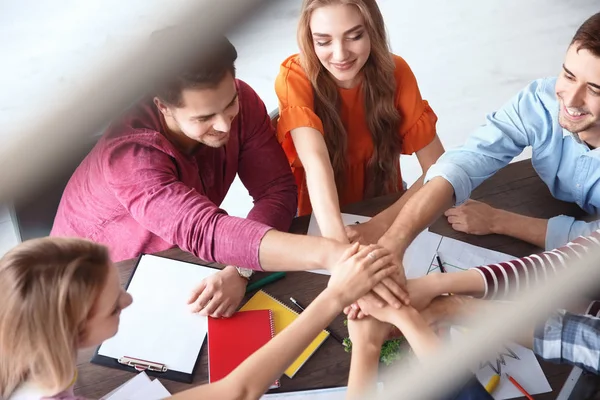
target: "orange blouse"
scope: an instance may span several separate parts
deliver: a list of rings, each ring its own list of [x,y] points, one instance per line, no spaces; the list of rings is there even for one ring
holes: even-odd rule
[[[311,214],[312,210],[306,181],[305,172],[297,154],[290,131],[299,127],[311,127],[325,135],[322,122],[314,111],[313,89],[300,64],[298,55],[293,55],[283,62],[275,83],[275,88],[279,102],[279,120],[277,126],[277,137],[287,156],[298,186],[298,209],[299,215]],[[346,175],[348,184],[338,190],[340,205],[361,201],[364,197],[368,162],[373,154],[373,142],[367,125],[363,100],[359,86],[350,89],[338,88],[341,102],[341,118],[347,133],[347,166]],[[393,55],[395,65],[396,105],[401,117],[401,124],[399,132],[402,138],[402,154],[412,154],[427,146],[435,138],[437,117],[426,101],[422,99],[415,77],[407,63],[401,57]],[[402,180],[399,173],[398,189],[402,190]]]

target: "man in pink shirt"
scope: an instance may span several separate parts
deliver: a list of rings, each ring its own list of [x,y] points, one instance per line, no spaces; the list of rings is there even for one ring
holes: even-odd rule
[[[77,169],[65,189],[50,235],[84,237],[106,245],[110,248],[112,259],[117,261],[177,246],[203,259],[229,265],[220,272],[202,282],[192,296],[195,310],[215,317],[232,315],[243,297],[251,270],[300,270],[330,268],[349,246],[322,238],[293,235],[278,231],[287,231],[297,210],[297,188],[285,155],[277,141],[263,102],[247,84],[235,78],[234,62],[238,52],[225,38],[203,62],[189,67],[154,89],[153,95],[143,99],[112,123],[98,143]],[[219,207],[237,173],[254,200],[254,207],[245,219],[230,216]],[[392,289],[382,296],[396,302],[393,292],[401,293],[398,286],[391,282]],[[380,248],[372,254],[381,258],[386,252]]]

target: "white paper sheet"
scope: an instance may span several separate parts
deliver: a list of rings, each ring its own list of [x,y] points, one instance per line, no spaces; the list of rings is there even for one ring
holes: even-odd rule
[[[158,379],[152,380],[149,378],[145,372],[141,372],[125,383],[101,398],[100,400],[160,400],[170,396],[170,394]]]
[[[259,400],[276,400],[280,399],[289,400],[346,400],[347,387],[337,387],[333,388],[311,390],[280,393],[265,394]],[[378,391],[383,391],[383,382],[378,382],[377,387]]]
[[[141,372],[123,384],[101,398],[100,400],[128,400],[133,394],[151,383],[151,380],[145,372]]]
[[[494,400],[501,400],[522,397],[522,393],[510,382],[506,376],[508,374],[514,378],[531,395],[550,392],[552,389],[533,351],[526,348],[515,343],[509,343],[505,347],[496,357],[489,360],[484,360],[479,367],[473,370],[481,384],[485,386],[491,377],[497,373],[501,376],[500,382],[493,394]],[[458,330],[453,328],[451,331],[452,338],[462,334]]]
[[[510,255],[476,246],[460,241],[433,233],[426,230],[419,234],[407,250],[403,261],[407,278],[414,278],[426,275],[432,273],[441,273],[436,257],[436,250],[442,261],[447,272],[457,272],[478,266],[498,263],[514,259],[515,257]]]
[[[372,218],[365,216],[352,214],[342,213],[342,219],[345,226],[352,225],[358,223],[363,223],[368,221]],[[315,217],[314,212],[311,216],[308,229],[307,231],[307,235],[314,236],[322,236],[321,232]]]
[[[281,393],[267,394],[262,396],[260,400],[279,400],[277,399],[293,400],[345,400],[346,397],[347,387],[341,387],[337,388],[323,389]]]
[[[192,372],[202,345],[207,335],[207,318],[190,312],[187,300],[192,290],[203,279],[217,272],[217,270],[188,263],[145,254],[139,263],[127,291],[133,296],[133,304],[122,312],[119,330],[116,336],[104,342],[98,351],[100,355],[115,358],[126,356],[165,364],[168,369],[186,373]]]
[[[508,261],[516,257],[487,249],[449,238],[425,230],[419,234],[407,249],[403,260],[406,277],[410,279],[426,275],[430,273],[440,272],[435,255],[437,251],[448,272],[455,272],[477,266]],[[362,223],[367,222],[371,217],[342,213],[342,219],[345,225],[351,225],[357,222]],[[317,236],[321,235],[316,219],[312,213],[307,233],[308,235]],[[315,270],[309,272],[324,274],[329,274],[328,270]]]
[[[135,392],[129,400],[161,400],[171,396],[171,395],[157,378],[140,390]]]

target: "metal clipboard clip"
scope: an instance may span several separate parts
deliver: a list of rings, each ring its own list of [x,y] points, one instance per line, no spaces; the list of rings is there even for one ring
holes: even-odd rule
[[[145,370],[157,372],[167,372],[167,368],[166,365],[145,360],[125,356],[118,359],[118,362],[133,368],[138,371],[145,371]]]

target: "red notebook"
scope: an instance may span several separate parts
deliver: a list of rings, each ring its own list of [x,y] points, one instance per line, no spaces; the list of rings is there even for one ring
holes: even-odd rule
[[[238,312],[229,318],[218,319],[208,318],[209,382],[213,383],[223,378],[227,375],[252,354],[268,342],[274,335],[274,328],[271,310],[255,310],[251,311]],[[270,388],[276,388],[280,386],[278,380]]]

